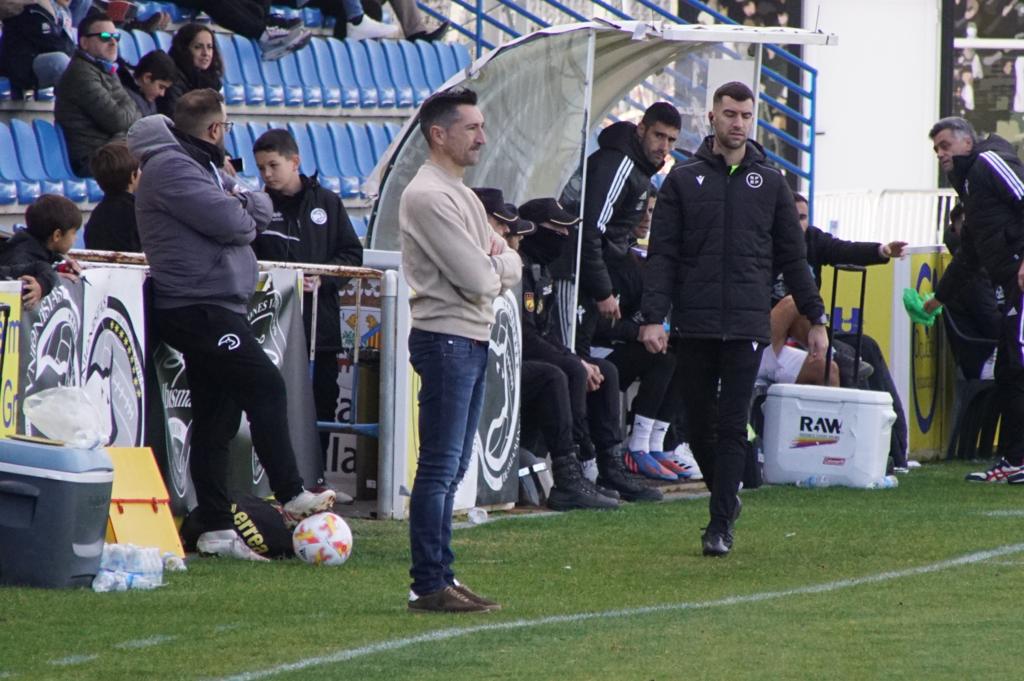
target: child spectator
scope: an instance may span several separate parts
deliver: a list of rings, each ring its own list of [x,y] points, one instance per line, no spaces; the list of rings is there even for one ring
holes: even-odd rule
[[[259,136],[253,147],[257,167],[273,202],[274,216],[267,228],[256,237],[253,246],[257,259],[335,265],[361,266],[363,257],[363,248],[352,227],[341,200],[336,194],[320,186],[316,180],[300,174],[300,158],[296,142],[288,131],[274,128]],[[339,290],[345,281],[334,277],[322,277],[319,282],[317,310],[316,345],[313,380],[314,395],[318,420],[334,421],[339,391],[337,354],[342,348],[339,302]],[[303,307],[308,339],[311,322],[312,290],[317,284],[317,277],[305,277],[306,302]],[[327,436],[322,437],[322,450],[326,458]]]
[[[51,194],[44,194],[31,204],[25,211],[26,229],[17,233],[0,248],[0,276],[19,276],[25,281],[28,274],[39,283],[40,290],[36,293],[31,282],[26,281],[27,286],[23,297],[28,307],[32,307],[42,297],[49,294],[56,282],[56,275],[51,267],[53,263],[66,259],[67,253],[73,246],[77,232],[82,223],[82,214],[73,202],[62,196]],[[76,262],[67,259],[72,271],[80,271]],[[4,267],[10,267],[6,273]]]
[[[27,6],[14,16],[3,19],[3,33],[0,39],[0,71],[10,79],[12,88],[19,91],[47,88],[55,85],[66,68],[75,49],[71,16],[67,8],[71,0],[39,0]]]
[[[175,105],[180,96],[191,90],[209,88],[218,91],[222,88],[223,64],[216,43],[212,29],[207,25],[192,23],[181,27],[174,35],[169,54],[177,67],[171,85],[157,101],[157,112],[173,117]]]
[[[165,95],[167,89],[171,87],[177,73],[177,67],[169,55],[161,50],[154,50],[143,56],[133,70],[124,67],[122,60],[119,74],[122,84],[138,107],[143,117],[157,113],[157,100]]]
[[[84,240],[86,248],[127,252],[142,252],[136,221],[134,194],[140,174],[138,161],[123,142],[113,142],[100,148],[93,157],[90,166],[93,175],[104,192],[104,197],[96,206],[85,226]]]

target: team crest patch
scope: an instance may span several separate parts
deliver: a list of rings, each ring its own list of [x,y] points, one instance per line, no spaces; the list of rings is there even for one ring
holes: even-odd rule
[[[535,301],[533,293],[528,292],[524,294],[524,306],[527,312],[533,313],[535,309]]]
[[[746,182],[748,186],[754,189],[760,188],[763,183],[763,178],[760,174],[755,172],[750,172],[746,177]]]
[[[321,208],[316,208],[311,211],[310,215],[310,219],[314,224],[321,225],[325,224],[327,221],[327,214],[325,210]]]

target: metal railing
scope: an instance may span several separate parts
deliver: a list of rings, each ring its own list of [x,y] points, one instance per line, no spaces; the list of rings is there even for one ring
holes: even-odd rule
[[[449,17],[420,0],[418,4],[424,12],[438,20],[452,20],[452,30],[473,43],[477,55],[529,32],[561,23],[588,21],[594,16],[617,20],[642,20],[687,23],[673,12],[678,3],[703,13],[719,23],[736,24],[734,20],[699,0],[507,0],[452,0]],[[761,107],[758,123],[760,139],[770,160],[805,183],[808,196],[814,197],[817,70],[798,56],[779,46],[766,46],[765,58],[760,69],[760,99],[767,106]],[[703,87],[678,68],[666,67],[661,74],[645,80],[624,101],[614,120],[647,108],[643,100],[666,99],[682,109],[686,104],[682,98],[699,92],[703,103]],[[682,148],[673,154],[678,160],[694,152],[703,135],[685,130],[678,143]],[[740,58],[729,46],[719,45],[714,49],[725,56]],[[689,55],[687,59],[703,62],[701,55]]]

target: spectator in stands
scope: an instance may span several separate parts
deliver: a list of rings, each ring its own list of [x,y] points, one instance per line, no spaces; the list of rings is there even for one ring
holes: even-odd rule
[[[26,229],[18,232],[0,248],[0,265],[9,266],[31,263],[42,263],[49,267],[58,262],[67,261],[74,271],[80,271],[76,263],[66,256],[73,246],[78,231],[82,223],[82,214],[76,205],[65,197],[53,194],[43,194],[25,210]]]
[[[962,231],[960,248],[945,271],[934,297],[924,304],[924,311],[933,313],[967,283],[969,276],[983,268],[994,287],[1002,288],[1005,298],[995,369],[996,399],[1001,411],[998,461],[987,470],[969,474],[966,480],[995,483],[1005,480],[1013,484],[1024,484],[1024,372],[1021,324],[1024,311],[1024,268],[1021,258],[1024,247],[1024,166],[1008,141],[994,134],[982,141],[968,121],[948,116],[936,122],[929,133],[940,164],[964,205],[966,218]]]
[[[618,494],[598,487],[584,475],[580,459],[581,441],[593,464],[593,445],[589,439],[586,418],[586,378],[582,378],[574,401],[565,370],[553,363],[526,359],[523,363],[520,380],[521,421],[525,446],[531,450],[539,432],[551,456],[554,485],[548,497],[548,506],[557,511],[592,508],[612,508],[618,505]],[[504,238],[509,247],[518,252],[522,238],[536,232],[535,223],[520,218],[515,205],[505,203],[501,190],[494,188],[473,188],[486,211],[492,229]],[[540,265],[534,264],[523,258],[522,316],[527,334],[534,328],[533,320],[545,316],[545,305],[550,296],[550,278]]]
[[[114,139],[120,138],[140,116],[138,108],[117,77],[118,42],[120,37],[112,22],[102,14],[90,14],[79,26],[78,49],[56,87],[54,113],[55,121],[61,125],[66,139],[72,170],[81,177],[89,174],[88,164],[95,150]]]
[[[363,3],[359,0],[311,0],[307,3],[300,0],[291,0],[288,4],[294,6],[306,6],[319,8],[325,15],[336,17],[334,36],[339,39],[349,38],[354,40],[367,39],[396,39],[400,37],[399,26],[383,23],[367,15],[364,11]]]
[[[176,64],[166,52],[158,49],[152,51],[141,57],[137,65],[132,69],[122,60],[119,65],[119,75],[123,85],[138,107],[141,115],[146,116],[157,113],[157,102],[173,84],[178,72]]]
[[[447,612],[481,612],[498,609],[499,605],[474,593],[454,579],[451,526],[455,492],[470,463],[483,404],[494,300],[502,291],[520,282],[522,261],[489,227],[483,205],[462,180],[467,168],[477,164],[485,141],[484,120],[474,91],[460,88],[435,93],[422,104],[418,120],[430,154],[402,193],[399,210],[403,272],[412,290],[409,358],[422,383],[419,394],[419,456],[410,502],[411,590],[408,608],[412,611]]]
[[[742,505],[737,494],[746,463],[748,417],[760,356],[770,337],[770,285],[773,268],[782,271],[802,313],[813,325],[808,337],[811,356],[825,355],[827,344],[825,311],[806,260],[803,238],[790,190],[781,174],[767,163],[760,145],[748,139],[754,119],[754,94],[746,84],[731,81],[715,90],[709,121],[713,130],[692,159],[675,167],[663,183],[653,218],[649,254],[644,274],[643,319],[639,337],[651,352],[667,352],[669,339],[664,324],[670,317],[677,358],[676,379],[685,382],[682,392],[690,443],[711,494],[710,521],[700,540],[704,556],[724,556],[732,550],[734,525]]]
[[[153,294],[153,319],[160,338],[183,354],[193,411],[190,470],[198,502],[196,510],[205,530],[196,541],[200,553],[263,561],[235,532],[227,486],[229,442],[237,431],[243,411],[248,419],[254,449],[278,501],[282,503],[286,521],[294,525],[301,518],[333,508],[335,493],[331,490],[315,494],[305,489],[296,462],[288,427],[286,390],[282,375],[256,339],[246,317],[247,305],[258,280],[257,262],[251,246],[258,230],[265,229],[272,217],[272,202],[264,192],[247,192],[229,175],[218,170],[224,165],[224,140],[230,126],[222,96],[209,88],[188,92],[177,101],[173,128],[164,116],[143,117],[128,135],[129,149],[141,160],[142,172],[135,197],[140,239],[148,261]]]
[[[548,267],[563,251],[569,228],[580,219],[569,213],[553,197],[530,200],[520,207],[520,216],[538,225],[537,231],[523,240],[519,250],[523,261],[523,360],[542,361],[559,367],[567,377],[573,418],[573,437],[580,450],[581,465],[588,480],[617,493],[626,501],[656,501],[662,498],[660,491],[630,478],[624,467],[621,450],[622,439],[620,427],[621,409],[618,372],[614,364],[603,359],[574,354],[555,333],[553,309],[556,294]]]
[[[168,116],[172,115],[177,101],[182,95],[191,90],[207,88],[219,91],[222,87],[223,65],[212,29],[206,25],[195,23],[183,25],[173,36],[169,54],[177,68],[173,76],[171,85],[157,101],[157,111]]]
[[[17,15],[3,19],[3,33],[0,37],[0,72],[10,79],[12,88],[19,91],[47,88],[55,85],[62,75],[75,51],[74,29],[68,7],[69,0],[39,0],[27,6]]]
[[[311,32],[300,25],[287,29],[268,24],[270,0],[176,0],[174,4],[206,13],[217,24],[228,30],[258,42],[264,60],[276,60],[305,46],[311,38]]]
[[[134,193],[140,176],[139,163],[123,141],[118,140],[103,146],[94,154],[89,168],[105,195],[92,212],[85,226],[84,241],[86,248],[137,253],[142,251],[136,222]]]
[[[267,191],[273,201],[274,213],[270,225],[252,242],[257,259],[331,265],[362,266],[363,248],[338,195],[320,186],[315,177],[308,177],[300,173],[301,160],[296,142],[288,130],[272,129],[261,135],[252,146],[256,164]],[[346,280],[328,276],[305,276],[304,281],[305,299],[303,307],[308,344],[313,308],[312,291],[317,287],[316,346],[313,374],[313,387],[317,420],[335,421],[339,393],[337,356],[342,349],[339,296]],[[329,433],[321,433],[325,470]]]

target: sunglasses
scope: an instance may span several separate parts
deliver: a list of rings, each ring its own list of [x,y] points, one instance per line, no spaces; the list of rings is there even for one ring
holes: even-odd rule
[[[109,42],[112,40],[116,42],[120,41],[121,37],[121,32],[105,32],[90,33],[85,35],[84,37],[97,37],[104,42]]]

